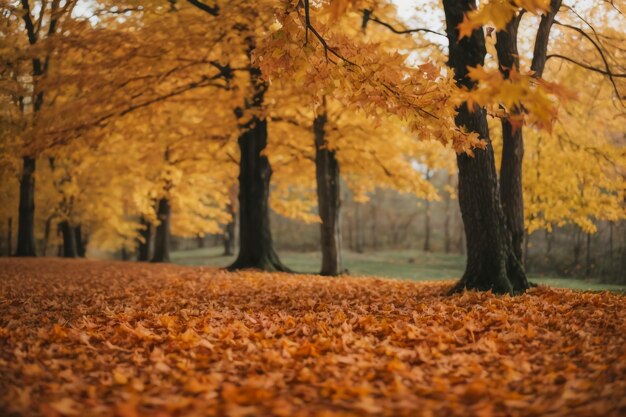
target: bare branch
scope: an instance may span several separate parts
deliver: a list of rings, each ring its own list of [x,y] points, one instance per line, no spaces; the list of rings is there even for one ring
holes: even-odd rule
[[[426,28],[401,29],[397,29],[390,24],[379,19],[373,15],[371,10],[365,9],[367,10],[363,10],[363,19],[362,28],[364,32],[368,21],[374,22],[387,28],[394,33],[399,34],[411,34],[421,32],[428,33],[444,37],[446,37],[446,35],[442,33]]]

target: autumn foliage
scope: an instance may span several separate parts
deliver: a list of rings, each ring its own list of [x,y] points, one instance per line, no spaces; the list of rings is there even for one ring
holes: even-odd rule
[[[577,292],[539,287],[517,297],[468,292],[451,297],[444,295],[451,282],[425,284],[360,277],[325,278],[314,276],[246,272],[230,273],[217,269],[107,262],[45,260],[2,260],[0,264],[0,408],[2,415],[71,416],[117,416],[122,417],[200,415],[252,416],[267,415],[290,416],[366,415],[411,416],[617,416],[626,413],[626,298],[622,294]]]

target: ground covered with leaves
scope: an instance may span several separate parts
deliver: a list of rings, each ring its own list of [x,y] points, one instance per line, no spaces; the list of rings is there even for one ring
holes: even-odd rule
[[[449,297],[444,294],[449,283],[423,283],[355,277],[327,278],[315,276],[249,272],[231,273],[215,269],[114,262],[0,259],[0,415],[33,416],[263,416],[387,415],[392,416],[614,416],[626,414],[626,295],[536,288],[517,298],[472,292]]]

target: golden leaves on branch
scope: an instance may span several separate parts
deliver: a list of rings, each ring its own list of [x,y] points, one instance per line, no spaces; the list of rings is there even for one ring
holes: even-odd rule
[[[0,292],[0,409],[3,413],[52,417],[117,415],[122,417],[216,415],[234,416],[257,415],[298,416],[342,415],[437,416],[557,416],[622,415],[626,409],[626,305],[624,295],[535,288],[518,298],[473,292],[446,297],[447,283],[426,283],[359,277],[327,278],[316,276],[248,272],[230,273],[216,269],[113,262],[1,259]]]
[[[490,108],[492,113],[499,117],[507,117],[513,126],[521,127],[525,122],[546,131],[551,131],[558,114],[558,105],[560,101],[576,99],[575,93],[563,86],[533,77],[532,73],[523,74],[513,68],[509,72],[509,77],[505,78],[498,69],[488,68],[479,66],[472,68],[468,68],[468,76],[478,82],[477,87],[471,90],[465,90],[459,94],[460,100],[467,102],[470,109],[476,105]]]
[[[459,39],[470,36],[474,30],[486,25],[494,25],[497,30],[504,29],[509,21],[522,9],[528,12],[539,15],[549,10],[550,6],[550,0],[490,0],[486,2],[482,2],[478,8],[466,14],[462,22],[458,27],[459,33]]]

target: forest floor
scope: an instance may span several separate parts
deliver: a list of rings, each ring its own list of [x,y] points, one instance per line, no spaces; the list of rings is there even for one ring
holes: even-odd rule
[[[626,416],[626,295],[608,292],[600,293],[538,287],[517,298],[472,292],[451,296],[444,295],[450,282],[428,282],[360,277],[325,278],[320,276],[248,272],[230,273],[213,268],[108,261],[0,258],[0,416],[116,416],[120,417],[211,416],[464,416]]]
[[[354,275],[372,276],[407,279],[418,281],[424,281],[458,279],[463,273],[465,265],[465,256],[455,254],[427,253],[415,250],[386,250],[362,253],[343,251],[344,266]],[[611,284],[603,283],[596,279],[579,279],[548,276],[530,273],[530,279],[535,283],[552,287],[581,290],[626,292],[626,285]],[[210,247],[206,248],[172,252],[172,261],[182,265],[195,265],[225,267],[235,260],[234,256],[223,256],[223,247]],[[317,252],[285,252],[279,251],[279,255],[284,264],[297,272],[318,273],[321,263],[321,255]]]

